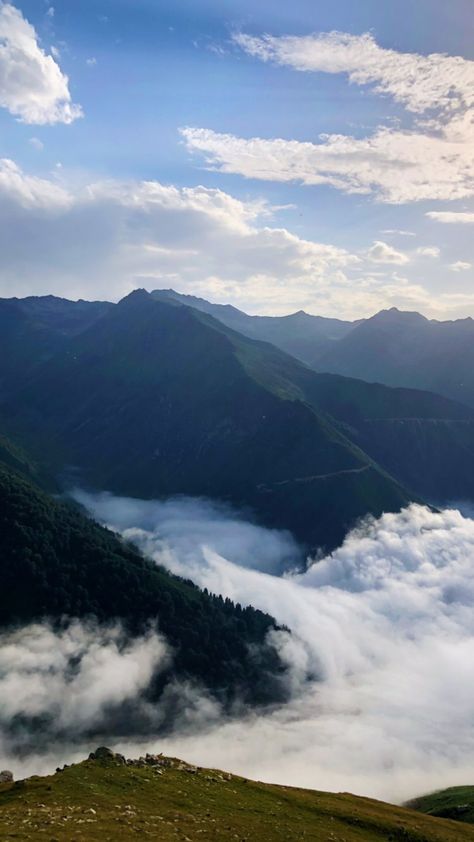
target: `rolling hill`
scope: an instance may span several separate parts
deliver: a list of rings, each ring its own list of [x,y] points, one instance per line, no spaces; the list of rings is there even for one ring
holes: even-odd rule
[[[3,839],[14,838],[20,841],[42,837],[67,842],[72,839],[93,842],[136,839],[137,835],[162,840],[206,841],[218,838],[227,842],[296,842],[303,839],[322,842],[467,842],[474,839],[474,828],[453,821],[427,816],[409,809],[347,794],[335,794],[260,783],[216,770],[197,767],[173,758],[149,755],[136,761],[130,761],[103,748],[91,754],[88,760],[65,768],[54,775],[0,784],[0,834]]]

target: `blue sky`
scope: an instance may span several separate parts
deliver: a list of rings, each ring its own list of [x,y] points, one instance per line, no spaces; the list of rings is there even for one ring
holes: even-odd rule
[[[436,318],[474,315],[473,152],[474,18],[470,1],[398,0],[259,2],[212,0],[135,0],[32,2],[0,3],[0,157],[5,161],[0,218],[6,220],[0,239],[4,260],[0,272],[0,295],[47,293],[116,299],[136,286],[176,288],[234,304],[252,312],[286,312],[301,308],[324,314],[357,317],[387,306],[416,309]],[[19,57],[26,29],[34,53]],[[445,65],[432,56],[436,53],[445,53]],[[440,81],[450,78],[450,85],[440,90]],[[423,102],[418,90],[423,76]]]

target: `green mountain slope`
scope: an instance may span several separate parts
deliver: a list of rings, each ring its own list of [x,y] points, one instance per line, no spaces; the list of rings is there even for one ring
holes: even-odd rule
[[[322,354],[329,351],[337,341],[347,335],[359,322],[349,322],[333,318],[314,316],[301,311],[281,317],[251,316],[230,305],[214,304],[204,299],[178,293],[170,289],[168,290],[157,290],[151,293],[158,300],[181,303],[213,316],[227,326],[252,339],[269,342],[298,359],[311,366],[316,365]]]
[[[293,842],[301,840],[316,842],[455,842],[474,840],[474,829],[456,822],[422,815],[411,810],[348,794],[334,794],[259,783],[215,770],[194,767],[175,759],[149,756],[141,761],[125,761],[116,755],[109,758],[87,760],[48,777],[34,777],[22,782],[0,784],[0,838],[24,840],[38,838],[68,842],[72,839],[99,842],[136,839],[137,835],[167,842],[178,839],[187,842],[215,840],[250,842]]]
[[[463,499],[474,499],[474,409],[429,392],[412,389],[392,388],[351,378],[314,372],[276,349],[262,343],[252,348],[248,343],[239,347],[239,357],[254,378],[270,387],[278,394],[304,401],[320,412],[325,412],[338,421],[342,432],[413,493],[437,503]]]
[[[456,821],[470,824],[474,824],[474,786],[462,786],[460,787],[453,787],[415,799],[407,804],[410,808],[429,815],[456,820]]]
[[[146,497],[181,494],[210,496],[252,509],[264,524],[289,528],[311,547],[336,547],[357,518],[370,512],[377,516],[386,510],[397,510],[411,498],[399,485],[382,471],[325,415],[290,393],[283,393],[258,375],[248,360],[260,358],[262,343],[252,342],[192,308],[159,302],[143,291],[136,291],[121,302],[88,329],[69,340],[68,347],[43,364],[10,400],[8,421],[10,429],[21,430],[30,447],[58,471],[69,465],[79,469],[79,480],[123,494]]]
[[[283,669],[274,649],[265,642],[266,632],[276,627],[272,618],[251,608],[244,609],[230,601],[203,593],[191,583],[180,579],[141,557],[136,550],[84,516],[77,508],[55,500],[15,473],[0,464],[0,626],[4,628],[47,618],[59,620],[64,616],[76,618],[94,617],[103,622],[119,619],[131,635],[142,633],[153,620],[174,649],[173,665],[163,680],[170,679],[174,676],[195,678],[227,704],[237,697],[253,703],[273,701],[284,698]],[[162,691],[163,681],[155,689]]]
[[[427,319],[417,313],[401,312],[394,308],[379,313],[361,324],[324,353],[316,363],[316,369],[386,384],[390,386],[404,386],[430,390],[474,407],[474,321],[470,318],[454,321],[439,322]]]
[[[0,299],[0,395],[6,390],[56,352],[60,352],[67,342],[67,337],[83,330],[91,325],[113,305],[107,303],[79,301],[74,302],[52,296],[21,298]]]

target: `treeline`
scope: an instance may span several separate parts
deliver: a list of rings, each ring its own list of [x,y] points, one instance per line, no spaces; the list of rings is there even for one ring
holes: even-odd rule
[[[130,634],[139,634],[153,621],[175,650],[171,674],[198,679],[224,703],[231,704],[237,697],[252,705],[283,700],[285,694],[284,669],[274,648],[265,642],[266,633],[276,625],[271,617],[251,607],[243,608],[229,600],[203,592],[189,582],[172,575],[147,559],[112,533],[90,520],[72,505],[57,501],[17,474],[0,464],[0,626],[5,627],[48,618],[60,623],[63,617],[94,617],[101,621],[120,619]]]

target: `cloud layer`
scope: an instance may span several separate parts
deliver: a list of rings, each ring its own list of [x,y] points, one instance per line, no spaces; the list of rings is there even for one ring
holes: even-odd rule
[[[402,251],[380,241],[355,251],[328,243],[303,238],[274,223],[273,217],[278,211],[262,200],[241,200],[217,188],[172,186],[155,181],[121,181],[117,180],[73,182],[60,173],[43,178],[26,172],[10,159],[0,159],[0,296],[54,294],[74,298],[101,298],[117,300],[139,285],[148,289],[176,287],[179,291],[200,295],[225,303],[231,302],[247,311],[282,314],[300,309],[348,318],[370,315],[385,306],[420,309],[434,316],[463,312],[474,300],[469,291],[456,296],[447,293],[433,298],[420,283],[394,275],[395,266],[411,264],[417,270],[418,250]]]
[[[302,690],[301,678],[314,670],[322,679],[309,685],[289,706],[264,716],[250,716],[239,721],[214,725],[198,734],[179,735],[158,743],[160,749],[202,764],[218,766],[261,779],[324,789],[347,790],[398,801],[433,788],[469,781],[474,773],[474,738],[472,734],[472,689],[474,685],[474,574],[472,563],[474,548],[474,522],[453,509],[438,514],[418,506],[368,522],[350,534],[340,549],[302,574],[280,578],[242,567],[217,552],[220,540],[207,531],[205,547],[198,544],[194,553],[182,552],[181,527],[168,530],[164,547],[160,531],[164,511],[158,506],[153,524],[152,504],[144,503],[143,516],[132,513],[127,501],[115,500],[101,496],[88,498],[90,507],[140,544],[143,549],[177,573],[191,577],[201,586],[272,613],[294,631],[291,653],[285,640],[281,651],[294,666],[294,686]],[[131,527],[132,520],[143,526]]]
[[[67,77],[61,70],[56,60],[45,52],[40,45],[34,27],[25,19],[20,11],[11,4],[0,2],[0,105],[23,122],[33,124],[70,123],[82,115],[81,107],[72,103]]]

